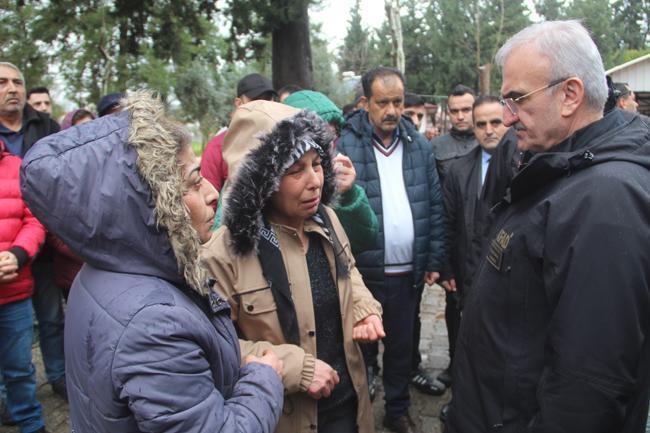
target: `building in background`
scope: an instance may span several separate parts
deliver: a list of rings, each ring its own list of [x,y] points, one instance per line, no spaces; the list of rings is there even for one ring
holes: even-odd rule
[[[638,105],[638,112],[647,116],[650,116],[650,53],[610,69],[606,73],[611,76],[614,82],[624,82],[629,84],[629,86],[635,94]]]

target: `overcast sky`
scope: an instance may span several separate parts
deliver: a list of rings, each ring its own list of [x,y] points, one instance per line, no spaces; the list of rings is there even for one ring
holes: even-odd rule
[[[329,46],[330,50],[334,50],[341,45],[346,34],[348,23],[350,16],[350,8],[354,4],[354,0],[322,0],[320,6],[313,6],[310,11],[310,19],[315,23],[320,23],[322,32],[326,36],[329,41]],[[361,0],[361,4],[362,24],[366,27],[372,27],[376,28],[380,27],[385,18],[384,0]]]

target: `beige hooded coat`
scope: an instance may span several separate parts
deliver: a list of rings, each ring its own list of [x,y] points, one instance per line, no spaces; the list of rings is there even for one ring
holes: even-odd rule
[[[271,224],[276,234],[290,287],[298,322],[300,345],[286,344],[277,314],[277,307],[257,255],[257,232],[263,209],[274,190],[259,186],[258,193],[247,196],[243,199],[239,192],[240,184],[252,180],[250,161],[245,157],[242,161],[243,168],[235,173],[224,201],[224,224],[204,246],[202,253],[203,264],[217,281],[216,287],[232,306],[232,317],[240,333],[242,357],[248,354],[261,355],[266,349],[272,349],[284,362],[284,374],[285,399],[283,413],[276,431],[284,433],[304,433],[317,431],[317,400],[312,399],[306,392],[312,381],[317,351],[316,328],[309,274],[301,240],[295,229],[283,225]],[[349,271],[347,277],[340,276],[336,269],[333,244],[321,225],[310,219],[305,221],[304,230],[319,235],[328,259],[331,273],[337,284],[343,332],[343,343],[347,366],[358,401],[357,423],[359,433],[374,433],[374,422],[368,391],[365,366],[359,344],[351,340],[354,324],[372,314],[381,316],[381,306],[370,294],[355,266],[348,239],[335,213],[328,207],[324,207],[339,241]],[[292,133],[279,136],[299,140],[306,136],[327,149],[330,142],[324,125],[318,125],[311,131],[312,125],[319,118],[272,102],[256,101],[240,107],[233,118],[233,124],[226,139],[227,144],[252,147],[278,145],[278,135],[269,134],[257,140],[259,132],[270,132],[280,121]],[[325,175],[323,190],[323,204],[327,203],[333,195],[333,174],[328,172],[331,168],[331,159],[327,155],[322,162]],[[273,178],[276,189],[279,182],[283,161],[278,161],[279,166],[262,177]],[[235,222],[244,226],[246,234],[232,232]],[[265,169],[266,165],[258,161],[257,170]],[[246,132],[231,135],[240,129]],[[242,243],[249,243],[249,247],[242,247]],[[224,155],[232,154],[225,148]],[[229,166],[237,161],[230,160]]]

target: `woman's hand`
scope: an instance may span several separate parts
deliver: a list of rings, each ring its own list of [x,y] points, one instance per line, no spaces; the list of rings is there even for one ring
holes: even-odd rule
[[[372,314],[358,322],[355,325],[353,329],[353,340],[360,342],[373,342],[385,337],[385,334],[382,322],[378,315]]]
[[[282,380],[283,376],[283,361],[271,350],[267,350],[263,352],[263,357],[258,357],[253,355],[249,355],[245,357],[244,362],[244,366],[254,362],[267,365],[274,369],[275,371]]]
[[[317,400],[324,397],[329,397],[335,385],[339,383],[339,377],[337,372],[328,364],[316,358],[314,369],[314,377],[307,391],[310,397]]]
[[[342,193],[346,192],[352,188],[356,177],[356,172],[350,158],[339,153],[333,160],[333,164],[336,180],[337,192]]]

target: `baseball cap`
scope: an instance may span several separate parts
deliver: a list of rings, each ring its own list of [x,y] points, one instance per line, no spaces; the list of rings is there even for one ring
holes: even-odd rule
[[[119,104],[120,100],[124,97],[124,93],[111,93],[102,97],[97,105],[98,118],[107,114],[113,108]]]
[[[249,98],[254,99],[265,93],[270,92],[277,96],[277,95],[271,83],[268,79],[257,73],[254,73],[247,75],[240,80],[237,86],[237,97],[244,95]]]
[[[614,96],[617,98],[624,97],[631,93],[631,89],[627,83],[620,82],[617,82],[613,83],[614,92]]]

